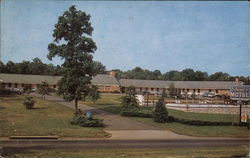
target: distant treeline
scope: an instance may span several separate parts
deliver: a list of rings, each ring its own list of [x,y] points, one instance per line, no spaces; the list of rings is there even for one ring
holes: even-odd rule
[[[118,69],[111,70],[116,72],[116,76],[117,78],[136,79],[142,79],[157,80],[161,80],[180,81],[235,81],[236,78],[240,78],[238,79],[246,84],[250,84],[249,78],[248,77],[240,76],[231,76],[227,73],[221,72],[217,72],[213,74],[209,75],[208,74],[207,72],[198,71],[194,71],[194,70],[189,68],[181,71],[172,70],[162,74],[160,70],[156,70],[152,71],[138,67],[135,67],[134,69],[126,71],[122,71]]]
[[[232,76],[227,73],[221,72],[217,72],[210,75],[206,72],[199,71],[195,71],[189,68],[184,70],[180,71],[173,70],[162,74],[160,70],[156,70],[152,71],[138,67],[133,68],[135,69],[124,71],[117,69],[111,70],[116,72],[116,76],[119,80],[120,78],[131,79],[140,79],[159,80],[182,81],[233,81],[237,78],[242,81],[246,84],[250,84],[249,78],[242,76]],[[0,73],[25,74],[44,75],[63,75],[63,69],[61,66],[57,65],[43,63],[39,58],[35,58],[31,61],[24,61],[19,63],[15,63],[10,61],[5,64],[0,61]],[[101,63],[95,60],[95,69],[99,74],[103,74],[107,73],[105,66]]]
[[[5,64],[0,61],[0,73],[20,74],[25,74],[42,75],[62,75],[63,73],[63,68],[60,66],[59,65],[55,66],[52,64],[48,64],[44,63],[38,58],[34,58],[31,62],[29,61],[24,61],[19,63],[15,63],[11,61],[9,61]],[[101,73],[106,73],[106,68],[100,62],[96,61],[94,62],[95,70],[96,72]]]

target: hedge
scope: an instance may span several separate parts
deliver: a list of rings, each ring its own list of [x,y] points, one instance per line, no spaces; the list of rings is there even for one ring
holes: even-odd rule
[[[141,117],[148,118],[152,118],[152,114],[143,113],[139,112],[124,111],[120,114],[123,116],[132,117]]]
[[[246,126],[250,126],[249,123],[240,123],[242,124],[231,122],[212,122],[208,121],[192,120],[182,119],[171,116],[168,116],[167,122],[175,122],[188,125],[197,126],[241,126],[239,125]],[[124,111],[120,114],[123,116],[132,117],[139,117],[148,118],[152,118],[152,114],[148,114],[139,112],[129,111]]]

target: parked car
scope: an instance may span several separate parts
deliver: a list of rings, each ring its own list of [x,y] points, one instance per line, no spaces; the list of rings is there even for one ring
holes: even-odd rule
[[[212,98],[216,96],[214,93],[210,92],[204,92],[202,96],[204,97],[208,97]]]

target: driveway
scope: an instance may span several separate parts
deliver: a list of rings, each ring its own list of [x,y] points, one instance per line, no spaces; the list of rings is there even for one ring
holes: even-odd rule
[[[88,110],[92,112],[97,118],[104,119],[104,123],[105,127],[104,130],[112,135],[111,139],[180,139],[191,138],[193,137],[182,135],[176,134],[176,133],[153,126],[146,124],[130,119],[127,117],[125,117],[118,115],[102,110],[95,108],[82,104],[78,104],[79,109],[84,110]],[[74,103],[70,102],[65,102],[62,98],[54,96],[46,96],[46,100],[54,101],[55,102],[71,108],[75,108]],[[39,94],[33,93],[31,94],[38,97],[42,97]]]
[[[145,124],[132,120],[128,118],[124,117],[105,111],[95,108],[85,105],[79,103],[78,105],[79,109],[83,110],[87,110],[91,111],[94,115],[94,116],[104,120],[105,128],[105,130],[160,130],[159,128]],[[66,106],[71,108],[75,108],[74,103],[70,102],[65,102],[62,98],[53,96],[46,96],[46,99],[52,101],[54,101],[58,103]],[[40,95],[34,94],[32,94],[38,96]]]

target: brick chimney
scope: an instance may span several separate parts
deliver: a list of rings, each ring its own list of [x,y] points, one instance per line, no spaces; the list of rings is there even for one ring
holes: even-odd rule
[[[108,74],[114,77],[115,77],[116,73],[115,71],[111,71],[109,72],[108,73]]]

